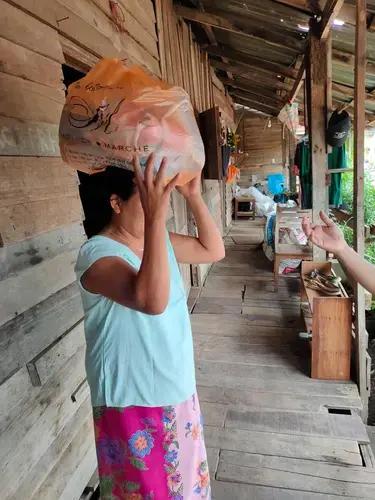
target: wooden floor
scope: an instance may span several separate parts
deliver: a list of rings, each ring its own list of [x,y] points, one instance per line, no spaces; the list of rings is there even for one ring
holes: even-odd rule
[[[253,222],[235,222],[231,231],[225,239],[227,251],[225,260],[213,266],[201,294],[193,292],[190,299],[195,346],[198,390],[205,423],[205,436],[215,500],[324,500],[375,498],[375,473],[374,464],[367,454],[369,440],[364,426],[357,412],[361,406],[356,385],[351,383],[336,383],[313,380],[308,376],[308,346],[298,338],[298,333],[303,330],[299,308],[299,281],[295,278],[281,278],[279,293],[273,293],[272,264],[264,257],[259,245],[263,238],[264,224],[257,220]]]

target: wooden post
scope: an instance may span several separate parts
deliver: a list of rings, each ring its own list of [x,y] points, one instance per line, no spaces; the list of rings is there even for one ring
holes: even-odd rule
[[[308,90],[309,135],[310,141],[312,176],[312,200],[313,220],[316,224],[320,219],[319,213],[328,209],[328,196],[326,185],[327,158],[326,149],[326,96],[327,74],[327,41],[320,39],[319,32],[319,25],[314,19],[311,23],[309,42],[309,53]],[[326,261],[326,252],[314,245],[313,248],[313,260],[318,261]]]
[[[355,86],[354,109],[354,241],[355,249],[362,258],[364,253],[364,157],[365,115],[365,82],[366,60],[366,0],[356,0],[356,33],[355,56]],[[367,338],[365,318],[364,288],[355,282],[354,288],[355,308],[355,337],[357,380],[364,410],[363,414],[364,420],[367,420],[369,390],[367,378]]]
[[[330,116],[332,112],[332,105],[333,107],[332,98],[332,34],[329,30],[326,41],[327,48],[326,53],[327,76],[326,85],[326,107],[327,111],[326,120],[328,126],[328,121]],[[332,147],[326,144],[326,153],[332,153]]]

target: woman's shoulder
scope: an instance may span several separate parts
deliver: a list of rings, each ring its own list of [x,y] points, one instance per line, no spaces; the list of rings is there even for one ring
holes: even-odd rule
[[[95,261],[101,258],[111,256],[115,257],[121,255],[119,243],[106,237],[100,235],[96,235],[87,240],[81,247],[78,254],[76,266],[76,272],[83,272],[89,268]]]

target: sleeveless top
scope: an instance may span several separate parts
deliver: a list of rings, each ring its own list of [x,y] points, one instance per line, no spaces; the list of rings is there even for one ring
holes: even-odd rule
[[[172,245],[168,236],[168,250],[170,274],[170,298],[165,312],[155,316],[148,315],[123,306],[105,297],[88,292],[81,284],[81,277],[89,267],[100,258],[114,256],[122,258],[138,271],[142,262],[128,247],[109,238],[99,235],[91,238],[80,249],[75,270],[77,277],[83,303],[86,341],[86,371],[93,406],[125,407],[134,405],[150,407],[175,405],[188,399],[195,391],[195,373],[192,334],[184,287]]]

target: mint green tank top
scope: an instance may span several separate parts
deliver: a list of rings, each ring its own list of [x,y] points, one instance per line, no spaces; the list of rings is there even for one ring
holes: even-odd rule
[[[91,238],[81,247],[75,269],[83,303],[86,341],[86,372],[93,406],[123,407],[132,405],[150,407],[175,405],[184,401],[193,395],[196,386],[192,335],[184,288],[179,269],[169,237],[168,238],[168,249],[170,272],[170,296],[168,306],[163,314],[152,316],[127,308],[100,295],[90,293],[81,286],[81,278],[85,271],[100,258],[114,256],[122,258],[138,271],[142,261],[126,246],[106,237],[98,235]]]

